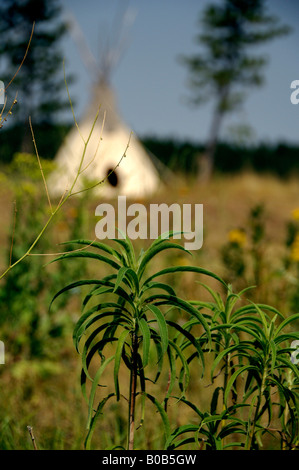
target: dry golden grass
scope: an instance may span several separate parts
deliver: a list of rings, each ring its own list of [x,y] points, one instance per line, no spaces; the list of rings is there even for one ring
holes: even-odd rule
[[[149,200],[132,201],[128,200],[127,205],[131,202],[140,202],[145,205],[162,202],[169,204],[174,203],[204,204],[204,244],[200,252],[201,259],[209,258],[211,266],[218,267],[217,256],[215,260],[213,255],[217,255],[219,249],[227,239],[227,234],[230,229],[245,226],[250,209],[257,204],[264,204],[267,218],[267,232],[274,244],[280,244],[285,234],[285,224],[290,218],[292,210],[299,206],[299,199],[298,192],[299,178],[295,177],[283,180],[271,175],[259,175],[249,172],[245,172],[237,175],[217,175],[208,183],[197,183],[192,181],[187,181],[183,178],[177,178],[174,182],[169,181],[164,188],[162,186],[160,193],[154,196]],[[5,266],[3,257],[10,235],[10,225],[12,220],[14,196],[12,192],[7,190],[6,186],[1,186],[0,191],[1,225],[0,230],[0,238],[1,246],[0,259],[1,267]],[[95,207],[103,201],[97,200],[89,202],[88,212],[89,227],[83,236],[93,238],[96,219],[94,213]],[[68,204],[69,209],[77,203],[73,198]],[[18,211],[23,210],[19,206]]]
[[[155,270],[164,265],[166,259],[168,263],[187,263],[196,264],[222,275],[224,270],[219,253],[222,246],[226,241],[229,230],[246,226],[249,212],[254,205],[263,204],[265,208],[266,222],[267,255],[273,263],[280,258],[285,239],[285,227],[291,216],[291,211],[299,206],[299,179],[294,177],[284,181],[270,175],[258,175],[248,172],[236,175],[216,175],[210,183],[200,184],[179,178],[175,183],[171,182],[149,201],[137,201],[146,204],[157,202],[174,203],[202,203],[204,207],[204,238],[203,247],[193,255],[193,260],[170,253],[165,253],[154,265]],[[81,397],[79,379],[80,359],[75,353],[70,339],[62,345],[59,341],[57,351],[59,368],[46,374],[34,373],[29,364],[20,375],[14,373],[16,364],[23,358],[13,358],[11,363],[1,366],[0,380],[1,384],[0,423],[0,448],[26,449],[32,447],[26,425],[33,425],[38,445],[45,449],[61,448],[65,449],[82,448],[87,408]],[[122,401],[119,411],[114,403],[109,407],[95,434],[94,444],[96,448],[103,448],[124,442],[126,402]],[[0,264],[1,272],[5,267],[4,255],[10,240],[9,229],[13,212],[13,194],[2,187],[0,191],[1,222],[0,229]],[[160,418],[148,407],[149,413],[143,429],[137,432],[136,444],[150,449],[161,445],[161,437],[157,431],[161,427],[158,423]],[[197,277],[191,274],[173,280],[179,295],[189,299],[204,294],[202,288],[195,282]],[[89,199],[86,233],[82,233],[82,237],[93,239],[96,220],[94,213],[95,207],[102,201]],[[205,404],[208,391],[204,383],[200,388],[196,379],[190,385],[190,396]],[[187,418],[175,404],[170,404],[170,412],[174,425],[183,424],[183,420]],[[67,230],[63,226],[55,228],[58,239],[63,240]],[[123,371],[123,388],[125,393],[127,372]],[[76,205],[76,200],[70,200],[66,211]],[[159,385],[161,393],[165,390],[165,380]],[[140,248],[144,244],[137,240],[136,247]],[[210,286],[214,287],[215,283],[209,281]],[[60,251],[56,245],[54,251]]]

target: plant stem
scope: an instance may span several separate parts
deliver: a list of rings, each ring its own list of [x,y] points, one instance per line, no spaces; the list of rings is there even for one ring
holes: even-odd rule
[[[262,381],[258,396],[258,400],[256,406],[253,422],[252,423],[252,427],[249,433],[249,437],[248,442],[246,448],[246,450],[251,450],[251,448],[255,432],[256,423],[257,423],[259,415],[261,403],[262,403],[262,398],[264,393],[267,374],[267,368],[265,365],[262,380]]]
[[[33,432],[33,428],[31,426],[27,426],[28,431],[30,435],[34,449],[34,450],[38,450],[35,439]]]
[[[137,369],[138,347],[138,337],[135,329],[132,335],[132,358],[130,378],[130,385],[129,408],[128,433],[128,450],[134,450],[134,443],[135,421],[135,406],[136,400],[137,378]]]

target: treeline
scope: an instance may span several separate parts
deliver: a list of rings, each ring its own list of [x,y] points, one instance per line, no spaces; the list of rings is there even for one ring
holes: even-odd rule
[[[299,146],[292,145],[287,143],[267,144],[260,144],[253,146],[240,146],[223,142],[218,145],[215,156],[215,171],[225,173],[234,172],[249,169],[259,172],[273,173],[285,177],[291,174],[299,172]],[[196,173],[199,157],[204,153],[204,145],[188,141],[182,141],[168,138],[144,137],[140,140],[151,155],[173,171],[188,174]],[[56,154],[71,126],[67,124],[62,124],[57,126],[45,125],[34,126],[34,133],[39,153],[42,158],[52,160]],[[16,126],[2,129],[0,133],[0,163],[9,164],[12,160],[15,153],[22,151],[22,141],[24,133],[24,126]],[[32,154],[34,149],[32,144]]]
[[[224,173],[237,172],[243,170],[248,169],[258,172],[273,173],[283,177],[299,172],[299,144],[297,146],[286,143],[268,144],[260,144],[249,146],[241,146],[223,142],[217,145],[215,156],[215,171]],[[153,137],[144,137],[142,141],[145,147],[156,157],[172,170],[189,174],[194,173],[197,169],[198,161],[204,150],[204,145],[188,142],[183,142],[173,139],[164,139]]]
[[[3,127],[0,131],[0,164],[9,164],[13,159],[14,154],[18,152],[35,153],[31,134],[26,139],[26,148],[22,148],[24,141],[24,135],[30,133],[29,124],[28,125],[28,129],[24,128],[24,125],[11,126]],[[39,154],[44,159],[52,160],[55,156],[65,136],[70,129],[70,125],[64,124],[54,126],[49,124],[33,125],[34,138],[36,142]]]

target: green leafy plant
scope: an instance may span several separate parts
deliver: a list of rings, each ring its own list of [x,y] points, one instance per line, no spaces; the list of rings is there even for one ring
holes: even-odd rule
[[[54,352],[51,339],[64,336],[70,321],[63,311],[65,300],[62,296],[55,306],[56,310],[52,309],[51,316],[47,315],[47,307],[53,295],[57,290],[65,278],[67,269],[45,270],[40,256],[31,256],[25,259],[6,275],[0,284],[0,317],[1,339],[11,343],[10,349],[13,356],[18,357],[22,355],[23,361],[28,360],[28,368],[32,368],[32,361],[51,356],[56,361],[58,356]],[[7,170],[10,177],[10,187],[16,196],[14,216],[12,222],[13,243],[7,243],[6,254],[7,264],[12,265],[26,252],[27,245],[35,239],[37,229],[44,225],[44,215],[48,210],[48,201],[40,180],[40,172],[34,155],[20,153],[15,155]],[[68,237],[75,238],[85,225],[83,215],[85,198],[81,198],[76,207],[72,208],[75,213],[73,217],[67,213],[65,214]],[[55,235],[63,224],[58,220],[55,232],[48,231],[48,236],[40,239],[39,248],[42,253],[47,253],[55,242]],[[85,265],[80,259],[73,266],[72,276],[76,277],[79,271],[83,275]],[[41,161],[46,175],[52,170],[53,162]],[[16,207],[22,207],[22,211],[17,211]]]
[[[25,53],[21,62],[19,66],[11,79],[4,89],[0,89],[0,97],[5,97],[5,99],[0,101],[4,101],[2,108],[0,108],[0,129],[2,128],[4,124],[7,120],[8,116],[12,114],[13,107],[17,104],[17,94],[16,94],[14,99],[8,110],[6,110],[7,104],[7,100],[5,96],[5,93],[9,87],[15,79],[19,72],[25,60],[28,53],[33,35],[35,25],[34,21],[33,24],[29,40],[26,49]]]
[[[208,345],[211,340],[210,330],[206,319],[192,303],[178,297],[172,286],[157,279],[168,274],[190,271],[210,276],[225,284],[218,276],[202,268],[191,266],[181,266],[167,267],[149,276],[147,272],[148,264],[158,254],[167,249],[176,249],[186,251],[183,247],[168,240],[171,233],[158,237],[146,251],[142,251],[137,258],[129,238],[122,238],[113,240],[119,245],[119,250],[102,243],[80,240],[70,242],[95,248],[96,252],[86,250],[66,253],[54,260],[81,258],[90,258],[109,265],[115,272],[100,279],[80,280],[65,287],[56,294],[53,300],[68,290],[88,285],[94,285],[83,300],[82,313],[75,327],[73,337],[75,346],[82,359],[81,386],[88,403],[88,432],[85,445],[90,449],[92,433],[106,403],[114,396],[118,402],[122,396],[119,376],[122,363],[127,368],[129,375],[128,414],[127,449],[134,449],[136,398],[141,397],[141,425],[144,420],[146,399],[150,400],[157,408],[163,421],[166,440],[171,432],[167,414],[167,402],[177,382],[183,398],[190,380],[189,362],[196,357],[204,369],[204,360],[200,343],[191,331],[193,325],[201,325]],[[167,358],[169,373],[168,389],[162,400],[147,392],[147,381],[156,384],[161,375],[163,364]],[[105,370],[113,362],[113,370],[114,390],[107,394],[95,406],[95,396]],[[153,379],[148,374],[153,349],[156,353],[156,371]],[[176,322],[170,318],[174,309],[181,314],[181,322]],[[99,358],[94,375],[90,373],[92,360]],[[88,378],[91,382],[91,389],[88,397],[86,383]],[[91,300],[96,301],[94,306],[89,307]],[[112,352],[107,356],[107,352],[112,344]]]
[[[78,167],[69,188],[67,188],[56,205],[52,204],[44,172],[38,150],[30,117],[29,122],[38,165],[44,186],[49,208],[48,218],[39,232],[31,241],[27,249],[14,263],[10,262],[9,265],[0,276],[0,281],[5,276],[20,263],[33,253],[32,252],[50,225],[60,212],[62,208],[71,197],[87,191],[91,190],[95,187],[104,183],[110,174],[99,181],[97,181],[81,190],[78,191],[74,189],[78,180],[84,177],[84,173],[92,161],[96,158],[101,140],[105,121],[105,116],[102,125],[101,134],[98,141],[98,146],[92,158],[87,163],[87,154],[89,142],[94,131],[99,114],[100,106],[99,107],[87,138],[83,137],[76,119],[71,98],[69,92],[64,69],[64,74],[65,84],[74,121],[83,143],[83,148],[82,153]],[[130,137],[128,143],[123,153],[115,167],[110,171],[113,172],[118,167],[125,156],[130,144]]]
[[[266,217],[265,216],[265,210],[263,204],[259,204],[252,207],[249,214],[244,228],[236,228],[229,231],[228,236],[228,240],[221,248],[221,256],[226,272],[225,278],[234,285],[238,291],[249,285],[255,285],[257,289],[254,296],[264,298],[266,291],[267,285],[272,276],[271,270],[267,264],[265,255],[268,245],[265,230]]]
[[[209,356],[213,358],[210,367],[210,379],[215,388],[211,398],[209,411],[201,411],[195,404],[185,400],[186,405],[194,410],[199,419],[199,424],[184,425],[174,430],[166,444],[167,449],[173,449],[192,442],[197,444],[199,448],[214,450],[239,447],[249,450],[263,447],[262,437],[268,435],[279,437],[281,448],[291,449],[298,446],[299,415],[298,398],[299,372],[297,366],[290,359],[290,341],[299,338],[299,333],[293,330],[288,331],[288,327],[298,321],[299,313],[285,318],[280,312],[268,305],[249,303],[236,308],[236,302],[240,300],[244,291],[237,295],[228,289],[226,300],[224,302],[219,294],[206,286],[213,298],[212,302],[194,301],[199,308],[208,312],[208,319],[213,348]],[[203,349],[206,338],[197,338]],[[280,427],[276,424],[280,418]]]

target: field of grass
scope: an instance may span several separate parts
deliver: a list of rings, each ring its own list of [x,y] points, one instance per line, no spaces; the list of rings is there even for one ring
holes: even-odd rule
[[[38,447],[42,449],[83,449],[88,406],[82,397],[80,386],[81,363],[72,343],[72,329],[80,313],[80,304],[84,291],[76,291],[62,299],[50,314],[48,310],[51,299],[60,288],[76,279],[108,274],[109,269],[102,265],[100,273],[97,265],[83,261],[66,264],[43,266],[54,257],[31,256],[0,282],[0,338],[5,344],[5,364],[0,366],[1,399],[0,404],[0,449],[32,449],[32,443],[26,426],[32,426]],[[299,255],[296,251],[296,240],[299,206],[298,177],[281,180],[276,177],[245,172],[231,176],[215,175],[211,182],[202,184],[179,178],[174,182],[168,181],[158,194],[147,201],[137,201],[147,205],[153,202],[203,204],[204,216],[204,239],[202,248],[190,256],[166,250],[148,269],[157,269],[164,266],[193,264],[214,272],[232,284],[236,292],[248,285],[257,285],[244,296],[251,300],[272,305],[286,316],[299,311]],[[29,187],[23,189],[22,196],[15,194],[10,177],[3,177],[0,187],[1,224],[0,229],[0,267],[3,272],[9,261],[12,231],[14,235],[13,251],[18,257],[22,254],[46,218],[46,204],[40,193],[33,194]],[[64,251],[57,243],[76,238],[95,239],[95,208],[101,201],[90,196],[82,201],[71,199],[35,249],[34,253],[50,253]],[[126,400],[108,406],[96,428],[92,447],[98,449],[105,449],[124,444],[126,431]],[[135,447],[148,450],[163,448],[163,437],[161,420],[155,409],[148,405],[143,426],[136,431]],[[219,290],[217,281],[203,279],[193,272],[169,277],[168,281],[182,298],[207,300],[210,296],[197,281],[202,281]],[[204,411],[209,401],[209,380],[199,381],[199,372],[192,367],[192,378],[186,396]],[[196,420],[191,411],[186,411],[182,404],[169,400],[169,413],[172,425],[176,427]],[[162,397],[167,387],[168,373],[166,369],[154,392]],[[127,394],[128,386],[126,370],[120,370],[122,393]],[[135,244],[137,252],[150,243],[137,240]],[[14,204],[17,197],[16,227],[13,232]],[[106,375],[107,389],[112,386],[112,376]],[[270,438],[269,448],[276,447]]]

